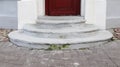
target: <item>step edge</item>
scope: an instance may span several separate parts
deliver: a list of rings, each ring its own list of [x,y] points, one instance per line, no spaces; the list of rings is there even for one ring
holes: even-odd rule
[[[102,40],[104,41],[104,40],[107,40],[113,37],[112,36],[114,36],[110,32],[108,33],[109,34],[109,37],[108,36],[106,38],[102,38],[102,39],[93,39],[95,36],[94,36],[90,38],[88,37],[87,39],[86,38],[76,38],[76,39],[60,39],[58,40],[58,39],[51,39],[51,38],[36,38],[40,40],[40,39],[49,40],[49,42],[46,43],[46,41],[45,42],[42,42],[42,43],[46,43],[47,44],[47,43],[53,44],[54,43],[54,44],[58,44],[59,43],[59,44],[64,44],[64,43],[78,43],[81,42],[82,43],[82,42],[91,42],[91,41],[94,42],[94,41],[101,41]],[[13,36],[12,33],[15,33],[17,31],[13,32],[8,35],[10,39],[14,39],[17,40],[18,38],[17,38]],[[20,39],[20,40],[23,40],[27,42],[31,42],[30,40]],[[32,43],[41,43],[40,41],[38,42],[37,41],[32,41]],[[34,40],[37,40],[35,39],[36,37],[34,37]],[[80,39],[83,41],[80,41]],[[54,42],[56,40],[57,42]],[[72,40],[74,40],[73,42]],[[77,40],[76,42],[75,40]],[[72,41],[72,42],[69,41]],[[33,36],[32,36],[33,37]],[[51,40],[51,41],[50,41]],[[54,40],[54,41],[53,40]],[[62,41],[62,42],[61,42]]]

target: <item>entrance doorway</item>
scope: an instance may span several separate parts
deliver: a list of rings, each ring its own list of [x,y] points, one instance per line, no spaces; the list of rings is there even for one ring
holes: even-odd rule
[[[81,0],[45,0],[45,14],[49,16],[73,16],[82,15],[80,14],[81,12]]]

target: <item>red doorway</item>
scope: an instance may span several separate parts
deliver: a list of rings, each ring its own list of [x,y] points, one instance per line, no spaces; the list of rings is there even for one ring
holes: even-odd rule
[[[81,12],[80,8],[81,10],[80,4],[81,6],[81,0],[45,0],[45,9],[46,15],[51,16],[67,16],[74,15],[72,16],[80,15],[80,10]]]

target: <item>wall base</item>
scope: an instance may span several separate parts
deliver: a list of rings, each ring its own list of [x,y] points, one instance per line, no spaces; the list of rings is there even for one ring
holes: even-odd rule
[[[118,18],[107,18],[107,25],[106,23],[107,27],[108,28],[115,28],[120,27],[120,17]]]
[[[18,22],[17,24],[18,20],[17,22],[17,17],[5,16],[0,16],[0,28],[11,29],[17,29],[18,27]]]

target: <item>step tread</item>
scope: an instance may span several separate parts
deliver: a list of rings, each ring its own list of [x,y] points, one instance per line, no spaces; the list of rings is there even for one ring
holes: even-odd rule
[[[47,24],[51,23],[55,24],[64,23],[84,23],[85,21],[84,17],[74,16],[42,16],[38,17],[37,23],[47,23]]]
[[[32,43],[45,44],[65,44],[70,43],[68,44],[77,43],[83,43],[90,42],[101,41],[106,40],[112,38],[112,34],[108,31],[104,30],[100,30],[102,31],[98,31],[100,32],[94,36],[83,38],[78,38],[66,39],[62,39],[58,38],[60,39],[56,38],[58,39],[52,38],[54,39],[50,38],[42,38],[31,36],[28,35],[23,33],[24,32],[17,31],[11,32],[8,36],[13,40],[24,41],[25,42]]]
[[[80,33],[85,32],[89,32],[98,30],[99,29],[95,26],[91,24],[85,24],[82,26],[66,27],[67,28],[57,29],[43,29],[37,28],[37,25],[35,24],[27,24],[24,26],[24,30],[26,31],[35,32],[39,32],[37,33],[41,32],[52,33],[50,32],[55,33],[67,33],[78,32],[82,32]]]

